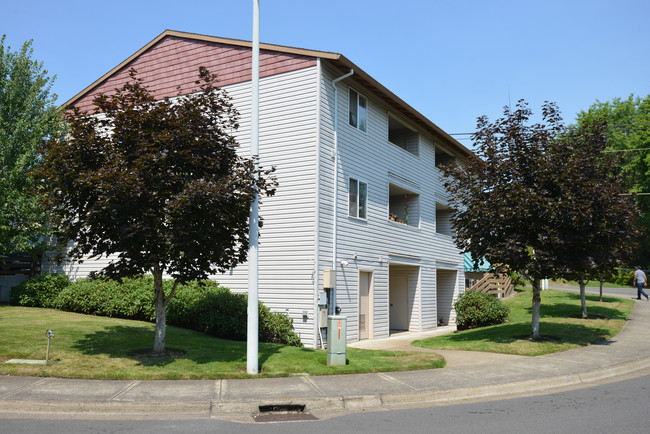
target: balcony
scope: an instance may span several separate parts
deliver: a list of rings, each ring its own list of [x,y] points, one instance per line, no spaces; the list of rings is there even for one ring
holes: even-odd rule
[[[399,186],[393,184],[389,184],[389,220],[401,224],[407,225],[413,227],[419,227],[420,223],[420,217],[419,194]]]

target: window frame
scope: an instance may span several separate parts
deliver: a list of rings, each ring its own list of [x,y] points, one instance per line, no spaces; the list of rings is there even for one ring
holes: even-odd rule
[[[368,183],[362,179],[349,176],[347,180],[347,201],[348,217],[365,221],[367,221],[368,217]],[[354,192],[356,197],[355,205],[355,209],[356,215],[351,214],[351,200],[352,190],[351,186],[353,180],[357,184]],[[365,199],[363,204],[364,216],[362,217],[360,212],[362,208],[361,205],[361,183],[365,186]]]
[[[368,99],[362,94],[352,87],[349,87],[348,98],[348,125],[362,132],[367,133],[368,116]],[[352,92],[356,93],[355,112],[356,118],[354,119],[355,123],[353,123],[352,100]],[[365,103],[363,110],[364,114],[363,123],[361,121],[359,114],[362,112],[361,99],[363,99]]]

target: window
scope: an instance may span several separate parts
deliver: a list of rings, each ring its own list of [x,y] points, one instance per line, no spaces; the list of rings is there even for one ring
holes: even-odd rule
[[[395,145],[407,151],[416,156],[418,156],[418,144],[419,140],[418,133],[412,130],[402,122],[390,115],[389,114],[388,131],[388,140]]]
[[[353,178],[349,178],[349,216],[362,219],[367,219],[367,185],[366,183]]]
[[[436,146],[435,157],[435,163],[436,167],[440,168],[443,166],[452,165],[456,162],[456,158],[452,155],[448,153]]]
[[[452,236],[454,231],[451,220],[454,213],[453,209],[441,203],[436,202],[436,233]]]
[[[350,88],[349,93],[349,124],[354,127],[362,131],[366,132],[367,118],[367,99],[354,90]]]

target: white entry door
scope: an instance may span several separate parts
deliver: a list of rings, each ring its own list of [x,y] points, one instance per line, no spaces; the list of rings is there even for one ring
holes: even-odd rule
[[[408,330],[408,275],[402,274],[391,274],[389,278],[389,301],[390,305],[389,312],[389,328],[392,330]]]
[[[370,314],[370,289],[372,273],[368,272],[360,272],[359,275],[359,339],[369,339],[369,334],[371,317]]]

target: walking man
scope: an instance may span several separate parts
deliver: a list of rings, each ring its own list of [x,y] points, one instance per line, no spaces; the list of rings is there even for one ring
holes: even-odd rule
[[[645,296],[647,302],[649,299],[648,295],[644,292],[643,288],[647,285],[647,279],[645,273],[641,269],[641,268],[638,264],[635,268],[634,278],[634,282],[637,287],[637,299],[641,300],[641,295]]]

